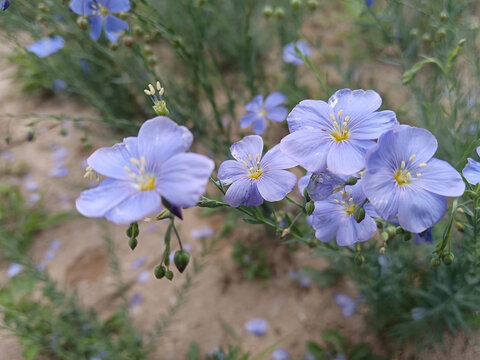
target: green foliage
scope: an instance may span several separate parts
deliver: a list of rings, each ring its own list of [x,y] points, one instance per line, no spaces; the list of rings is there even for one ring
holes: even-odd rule
[[[244,353],[239,346],[230,345],[225,350],[221,348],[210,354],[205,357],[205,360],[247,360],[250,358],[248,353]],[[190,345],[188,355],[188,360],[199,360],[201,359],[199,347],[197,343],[193,342]]]
[[[233,260],[244,270],[245,277],[250,280],[259,279],[268,279],[271,275],[267,262],[265,250],[264,250],[260,242],[245,243],[244,241],[239,241],[235,243],[232,255]]]

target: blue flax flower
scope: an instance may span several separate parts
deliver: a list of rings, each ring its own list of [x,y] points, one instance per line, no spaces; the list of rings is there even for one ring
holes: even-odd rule
[[[129,0],[72,0],[71,4],[71,8],[74,13],[84,16],[90,16],[89,21],[91,28],[90,35],[93,40],[97,41],[101,34],[103,27],[109,41],[113,42],[117,42],[120,33],[129,27],[127,22],[111,14],[129,11],[130,9],[130,4]]]
[[[447,207],[446,196],[453,197],[462,196],[465,186],[460,175],[451,165],[446,162],[432,157],[438,148],[437,139],[427,130],[404,125],[400,125],[380,137],[376,146],[366,156],[366,170],[362,177],[362,185],[366,195],[380,217],[386,220],[391,220],[397,217],[399,225],[406,230],[415,233],[422,233],[441,219],[445,213]]]
[[[294,43],[290,43],[285,46],[283,50],[283,58],[284,62],[292,64],[296,66],[303,65],[304,61],[299,55],[295,47],[296,47],[303,56],[307,58],[311,56],[311,50],[309,46],[305,41],[300,40]]]
[[[10,1],[8,0],[1,0],[0,3],[0,9],[4,11],[7,10],[10,5]]]
[[[468,182],[473,185],[476,185],[480,183],[480,162],[478,162],[472,159],[473,158],[468,158],[468,163],[463,170],[463,175]],[[480,148],[479,146],[476,150],[478,155],[480,156]]]
[[[416,245],[420,245],[426,243],[432,244],[433,242],[433,235],[432,228],[427,229],[429,230],[423,232],[419,234],[414,234],[413,239],[414,244]]]
[[[355,314],[356,310],[356,303],[354,299],[347,295],[343,294],[336,294],[334,297],[335,301],[340,308],[341,308],[342,314],[345,318],[348,318]]]
[[[365,0],[365,4],[370,8],[373,8],[375,3],[375,0]]]
[[[209,177],[214,167],[213,161],[202,155],[191,153],[185,153],[191,146],[193,139],[191,132],[185,127],[179,126],[169,118],[160,116],[145,122],[140,129],[138,136],[126,138],[123,142],[112,147],[98,149],[88,159],[89,169],[107,177],[100,185],[95,188],[84,191],[76,201],[77,210],[86,217],[104,217],[117,224],[128,224],[142,219],[153,213],[161,210],[161,196],[177,207],[189,207],[194,206],[205,191]]]
[[[57,35],[52,37],[46,37],[28,46],[27,49],[28,51],[33,53],[39,57],[44,58],[58,51],[64,47],[65,41],[62,37]]]
[[[315,235],[321,242],[329,242],[335,238],[339,246],[350,246],[359,241],[366,241],[371,238],[377,228],[376,223],[372,217],[377,216],[372,207],[368,204],[364,206],[366,213],[365,218],[359,223],[356,222],[353,214],[357,206],[361,206],[365,200],[365,196],[362,190],[360,179],[354,186],[345,186],[345,189],[331,195],[325,200],[315,202],[315,209],[313,213],[313,228],[316,230]]]
[[[286,107],[280,105],[286,100],[286,96],[278,92],[274,92],[267,97],[265,101],[263,95],[257,95],[251,102],[246,105],[247,114],[243,115],[241,119],[241,128],[246,128],[253,124],[253,131],[257,134],[261,134],[265,131],[267,123],[266,119],[276,122],[282,122],[287,117],[288,111]]]
[[[393,128],[397,123],[395,113],[391,111],[376,111],[380,106],[382,101],[379,95],[373,90],[357,90],[343,89],[338,91],[329,99],[328,103],[320,100],[305,100],[299,103],[291,112],[287,118],[290,133],[281,142],[282,151],[296,161],[307,170],[316,173],[327,170],[340,175],[350,175],[358,172],[364,168],[364,158],[368,149],[375,145],[375,140],[383,133]]]
[[[254,318],[246,322],[244,326],[246,331],[253,334],[257,336],[263,336],[266,332],[268,328],[268,322],[266,319],[260,318]]]
[[[231,207],[237,207],[241,205],[254,206],[262,204],[264,199],[268,201],[280,201],[295,187],[297,180],[296,176],[291,172],[283,170],[296,166],[296,163],[281,153],[278,145],[269,150],[262,159],[263,145],[263,141],[261,137],[257,135],[251,135],[245,137],[240,141],[233,144],[230,149],[231,153],[235,160],[228,160],[223,162],[218,171],[218,176],[223,185],[231,185],[225,195],[225,200]]]
[[[281,347],[277,347],[273,350],[272,355],[272,360],[289,360],[290,358],[290,356],[287,350]]]

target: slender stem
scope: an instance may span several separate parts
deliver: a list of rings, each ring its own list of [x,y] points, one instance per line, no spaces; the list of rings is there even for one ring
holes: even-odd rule
[[[303,205],[300,204],[294,200],[287,196],[284,198],[291,203],[294,204],[303,209]]]
[[[181,250],[183,250],[183,248],[181,240],[174,223],[174,217],[172,220],[172,226],[178,240],[179,244]]]

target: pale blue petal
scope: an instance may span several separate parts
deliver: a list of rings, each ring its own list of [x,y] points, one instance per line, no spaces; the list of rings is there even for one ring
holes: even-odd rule
[[[307,129],[321,129],[325,130],[333,127],[331,117],[333,115],[333,111],[330,105],[323,101],[319,100],[304,100],[297,104],[293,109],[288,116],[287,121],[290,132]]]
[[[374,112],[369,116],[358,119],[358,121],[355,121],[356,119],[349,120],[349,128],[351,132],[351,139],[377,139],[381,134],[394,128],[398,124],[395,113],[392,111],[381,111],[379,112]]]
[[[307,174],[299,179],[297,184],[298,186],[299,192],[302,197],[304,196],[304,192],[308,185],[310,181],[312,174],[313,173],[307,172]]]
[[[110,179],[106,179],[101,184],[94,188],[82,192],[76,202],[77,210],[83,215],[87,217],[102,217],[110,210],[128,198],[134,195],[137,191],[132,183]]]
[[[54,36],[52,37],[47,37],[40,40],[28,46],[27,49],[28,51],[33,53],[39,57],[44,58],[58,51],[64,47],[65,41],[61,36]]]
[[[404,229],[413,233],[421,233],[441,220],[445,213],[447,208],[446,198],[440,195],[434,194],[424,190],[410,186],[409,188],[402,192],[399,198],[398,218],[400,226]]]
[[[328,242],[334,239],[336,235],[339,226],[343,217],[341,206],[340,206],[332,201],[326,200],[328,201],[321,201],[315,202],[315,209],[312,215],[312,225],[316,232],[315,234],[316,238],[323,242]]]
[[[104,19],[102,16],[95,15],[89,17],[89,21],[91,28],[90,35],[93,40],[96,41],[100,38],[101,33],[103,25]]]
[[[176,155],[167,160],[161,167],[156,187],[163,197],[167,199],[171,204],[185,208],[191,207],[197,204],[201,196],[205,193],[207,184],[214,167],[214,162],[205,156],[193,153],[186,153]]]
[[[347,295],[343,294],[336,294],[334,297],[335,301],[342,311],[342,315],[346,318],[348,318],[355,314],[356,310],[356,303],[354,299]]]
[[[360,223],[355,223],[357,234],[358,241],[367,241],[373,236],[377,229],[377,225],[375,221],[370,216],[366,216]]]
[[[247,178],[249,174],[248,169],[245,165],[238,161],[234,160],[225,160],[220,166],[218,172],[218,177],[222,184],[226,186],[231,184],[233,182],[243,178]]]
[[[342,117],[349,115],[350,117],[351,124],[361,120],[375,111],[381,106],[382,100],[378,93],[372,90],[358,90],[342,89],[337,91],[334,95],[332,95],[328,102],[334,109],[335,114],[342,110]]]
[[[105,216],[108,220],[121,225],[125,225],[145,218],[154,213],[158,213],[162,209],[160,195],[155,190],[149,191],[137,192],[132,196],[128,198],[121,203],[110,210]]]
[[[230,148],[231,153],[234,158],[239,161],[244,161],[248,163],[249,167],[256,166],[256,162],[261,156],[263,152],[263,140],[260,136],[256,135],[250,135],[245,137],[241,140],[233,144]]]
[[[259,112],[262,110],[263,106],[263,94],[262,96],[261,94],[254,97],[251,102],[249,102],[246,106],[246,110],[250,112]]]
[[[107,177],[118,179],[130,180],[129,173],[124,169],[127,165],[130,169],[132,165],[130,160],[136,153],[136,141],[132,140],[128,140],[129,143],[121,143],[109,148],[104,147],[97,150],[87,159],[87,163],[96,172]]]
[[[237,207],[241,205],[254,206],[260,205],[263,203],[263,199],[258,191],[256,184],[253,180],[249,179],[240,179],[232,184],[227,191],[225,195],[225,200],[229,205],[233,207]]]
[[[286,96],[283,94],[278,92],[274,92],[269,95],[266,99],[264,104],[264,108],[267,110],[274,108],[286,101]]]
[[[266,153],[263,157],[261,161],[261,168],[265,170],[275,170],[288,169],[297,166],[296,162],[284,154],[281,150],[280,145],[276,145]]]
[[[264,173],[257,181],[257,187],[262,197],[266,200],[272,202],[281,200],[289,193],[293,190],[297,182],[297,178],[295,174],[285,170],[269,170]]]
[[[468,158],[468,162],[464,169],[463,170],[463,175],[470,184],[475,185],[480,183],[480,162],[476,162],[476,161],[470,158]]]
[[[128,23],[125,21],[120,19],[115,16],[109,14],[109,15],[106,16],[105,21],[105,32],[107,37],[110,42],[117,42],[119,36],[121,32],[128,29],[129,27]]]
[[[263,117],[259,117],[258,119],[253,122],[253,126],[252,129],[254,133],[258,135],[262,134],[265,130],[267,125],[266,119]]]
[[[347,218],[347,219],[339,224],[338,229],[336,236],[336,240],[338,245],[343,246],[350,246],[354,244],[359,240],[357,232],[357,224],[352,215]]]
[[[432,228],[430,228],[425,232],[420,233],[422,234],[414,234],[413,239],[414,244],[416,245],[420,245],[424,243],[427,243],[432,244],[433,242],[433,233]]]
[[[241,124],[241,128],[246,128],[259,119],[262,117],[255,112],[249,112],[241,117],[240,124]]]
[[[374,141],[356,140],[348,140],[340,142],[334,142],[329,150],[327,158],[327,164],[328,170],[336,174],[343,175],[351,175],[357,173],[365,167],[365,155],[367,151],[367,146],[371,147],[375,145]]]
[[[422,176],[415,179],[415,185],[436,194],[451,197],[457,197],[462,195],[465,190],[465,185],[459,173],[447,162],[434,158],[427,162],[427,166],[418,169]]]
[[[278,106],[267,110],[266,113],[266,118],[270,120],[276,122],[281,122],[285,120],[288,114],[288,109],[285,107]]]
[[[128,0],[106,0],[106,2],[105,6],[107,10],[113,13],[126,12],[130,10],[130,1]]]
[[[324,132],[318,129],[307,129],[293,132],[282,139],[280,145],[281,151],[300,165],[309,171],[314,172],[319,172],[325,170],[327,163],[327,156],[329,148],[328,140]]]
[[[71,4],[71,8],[73,12],[79,15],[91,15],[93,11],[92,12],[94,1],[92,0],[72,0]]]
[[[362,185],[364,193],[380,217],[386,220],[392,219],[398,214],[399,200],[399,190],[395,180],[390,172],[380,170],[378,171],[369,169],[367,164],[367,169],[362,176]]]
[[[176,123],[167,117],[160,116],[145,122],[140,129],[138,136],[138,152],[140,156],[145,156],[147,164],[147,169],[156,172],[166,160],[177,154],[187,151],[190,147],[193,141],[193,135],[186,127],[177,125]]]

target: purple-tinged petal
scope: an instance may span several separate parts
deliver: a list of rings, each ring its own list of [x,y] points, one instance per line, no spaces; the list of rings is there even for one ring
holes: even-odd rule
[[[330,129],[332,126],[331,115],[333,115],[333,111],[330,105],[323,101],[319,100],[304,100],[297,104],[293,109],[288,116],[287,121],[290,132],[294,132],[298,130],[311,129]]]
[[[45,253],[44,258],[46,260],[52,260],[54,259],[56,255],[56,251],[52,249],[49,250]]]
[[[130,159],[135,157],[129,147],[124,143],[117,144],[109,148],[105,147],[97,150],[87,159],[87,164],[96,172],[107,177],[122,180],[130,180],[129,173],[125,170],[125,166],[130,166],[131,164]]]
[[[233,207],[237,207],[241,205],[253,206],[257,206],[263,204],[263,199],[260,194],[254,181],[250,179],[240,179],[232,184],[227,191],[225,195],[225,200],[229,205]]]
[[[143,301],[143,297],[140,292],[135,292],[137,293],[134,293],[130,302],[130,308],[134,308],[141,304]],[[90,360],[92,360],[91,358]]]
[[[254,112],[249,112],[241,117],[240,123],[241,129],[249,127],[251,124],[257,121],[262,118],[258,113]]]
[[[51,241],[51,242],[49,246],[50,249],[54,250],[58,250],[61,246],[61,242],[58,240],[55,240]]]
[[[335,301],[342,311],[342,315],[346,318],[348,318],[355,314],[356,310],[356,303],[354,299],[347,295],[343,294],[336,294],[334,297]]]
[[[122,20],[115,16],[109,14],[109,15],[106,16],[105,21],[105,32],[107,37],[110,42],[117,42],[118,38],[119,37],[121,32],[128,29],[129,27],[128,22]]]
[[[473,185],[476,185],[480,183],[480,162],[476,162],[476,161],[470,158],[468,158],[468,162],[467,164],[463,170],[463,175],[468,182]]]
[[[304,41],[300,40],[295,43],[290,43],[286,45],[283,49],[283,60],[288,63],[290,63],[296,66],[302,65],[304,62],[297,52],[297,49],[305,57],[311,57],[311,50],[308,44]]]
[[[277,347],[273,350],[272,355],[272,360],[289,360],[290,358],[290,356],[286,349],[285,349],[281,347]]]
[[[355,223],[357,235],[357,240],[360,241],[366,241],[370,239],[374,234],[377,230],[377,225],[375,221],[370,216],[366,216],[360,223]]]
[[[338,230],[336,236],[336,240],[338,245],[343,246],[350,246],[354,244],[359,240],[357,232],[357,224],[353,217],[354,216],[349,216],[346,220],[341,222],[338,227]]]
[[[28,46],[27,49],[28,51],[33,53],[39,57],[44,58],[58,51],[64,47],[65,41],[61,36],[54,36],[49,38],[47,37],[40,40]]]
[[[134,269],[138,269],[142,267],[146,262],[147,261],[147,257],[145,256],[141,256],[132,262],[132,268]]]
[[[137,276],[137,279],[136,279],[138,283],[145,283],[149,280],[150,276],[150,271],[146,270],[143,270],[145,271],[141,271]]]
[[[91,27],[90,34],[91,38],[95,41],[97,41],[100,37],[104,21],[103,17],[98,15],[94,15],[89,17],[89,22]]]
[[[15,263],[10,263],[7,270],[7,275],[8,277],[12,277],[16,276],[22,272],[23,270],[23,265]]]
[[[5,11],[9,8],[10,4],[10,0],[1,0],[0,3],[0,10]]]
[[[91,15],[93,11],[94,0],[72,0],[71,5],[71,10],[75,13],[79,15]]]
[[[286,98],[287,97],[283,94],[278,92],[274,92],[267,96],[264,104],[264,108],[267,110],[277,107],[284,102],[285,102]]]
[[[252,112],[258,112],[262,111],[263,107],[263,95],[258,95],[254,97],[251,102],[248,103],[245,108],[246,108],[247,111]]]
[[[258,117],[258,119],[253,122],[253,124],[252,129],[255,134],[259,135],[263,133],[266,130],[267,122],[265,118],[266,117]]]
[[[328,170],[335,174],[344,175],[351,175],[357,173],[365,167],[365,155],[367,151],[366,145],[371,147],[375,145],[374,141],[356,140],[347,140],[345,141],[337,142],[333,143],[328,153],[327,160],[327,164]]]
[[[395,113],[392,111],[387,110],[387,111],[374,112],[369,116],[358,119],[354,119],[350,120],[349,124],[351,132],[351,139],[362,139],[366,140],[371,139],[377,139],[381,135],[387,131],[391,130],[398,124]]]
[[[399,200],[399,195],[398,188],[391,172],[380,171],[376,172],[369,169],[367,163],[367,169],[362,177],[362,185],[364,193],[380,217],[386,220],[392,219],[398,214]]]
[[[315,209],[313,214],[312,225],[316,232],[315,234],[316,238],[323,242],[329,242],[335,238],[338,228],[341,224],[343,216],[342,211],[339,205],[331,201],[320,201],[315,203]]]
[[[176,155],[167,160],[161,167],[156,187],[163,197],[167,199],[171,204],[185,208],[191,207],[197,204],[201,196],[205,193],[207,184],[214,167],[214,162],[210,159],[203,155],[192,153],[187,153]]]
[[[302,197],[304,196],[304,192],[308,185],[310,181],[312,174],[309,172],[307,172],[306,175],[305,175],[298,180],[297,187],[298,185],[299,192]]]
[[[82,192],[76,202],[77,210],[83,215],[87,217],[102,217],[109,211],[120,203],[136,193],[136,189],[130,183],[122,181],[110,179],[106,179],[96,187]]]
[[[266,110],[266,118],[274,122],[281,122],[285,120],[288,114],[288,109],[285,107],[279,106]]]
[[[279,145],[276,145],[267,152],[263,157],[261,161],[261,167],[265,170],[277,170],[288,169],[296,166],[297,164],[296,162],[284,154],[281,150]]]
[[[245,323],[245,330],[248,332],[253,334],[257,336],[263,336],[266,332],[268,328],[268,321],[262,318],[255,318],[250,320]]]
[[[356,122],[358,122],[375,111],[381,106],[382,100],[378,93],[372,90],[365,91],[360,89],[359,90],[341,89],[331,96],[328,102],[333,109],[335,114],[338,114],[339,110],[343,112],[342,116],[350,116],[352,126]]]
[[[413,241],[415,245],[419,245],[425,243],[433,244],[433,232],[432,228],[429,228],[428,230],[419,234],[414,234],[413,239]]]
[[[130,1],[128,0],[106,0],[105,6],[109,12],[114,13],[126,12],[130,10]]]
[[[241,140],[233,144],[230,148],[231,153],[234,158],[239,161],[244,161],[248,163],[249,167],[256,166],[256,162],[261,156],[263,152],[263,140],[260,136],[256,135],[250,135],[245,137]]]
[[[327,156],[329,148],[327,140],[323,131],[316,129],[307,129],[293,132],[282,139],[280,145],[282,152],[307,170],[313,172],[320,172],[326,169],[327,163]]]
[[[224,186],[230,185],[231,183],[240,179],[248,177],[248,169],[245,165],[238,161],[234,160],[225,160],[220,166],[218,172],[218,177],[221,182]]]
[[[415,184],[423,189],[439,195],[451,197],[457,197],[462,195],[465,190],[465,185],[460,175],[453,166],[446,162],[435,158],[432,158],[425,167],[419,169],[421,176],[416,179]]]
[[[202,239],[206,238],[211,237],[214,235],[214,231],[211,227],[207,226],[205,226],[199,229],[192,229],[190,233],[193,238],[198,239]]]
[[[159,116],[145,122],[139,130],[138,138],[138,152],[139,156],[145,156],[147,163],[147,169],[156,172],[166,160],[177,154],[187,151],[190,147],[193,141],[193,135],[186,127],[177,125],[176,123],[167,117]]]
[[[403,191],[399,197],[398,219],[400,226],[404,229],[413,233],[421,233],[441,220],[446,212],[447,204],[445,197],[435,194],[429,192],[419,188],[410,187],[410,188]]]
[[[310,197],[313,201],[321,201],[327,199],[331,195],[343,189],[347,177],[341,177],[334,174],[327,170],[316,174],[312,174],[307,185],[307,190]]]
[[[275,201],[279,201],[283,199],[289,193],[293,190],[297,182],[297,178],[295,174],[285,170],[269,170],[264,173],[257,181],[257,187],[262,197],[266,200],[271,202]]]
[[[418,321],[416,320],[421,320],[425,315],[427,311],[425,308],[420,307],[416,307],[411,309],[411,315],[413,320]]]
[[[141,192],[137,192],[133,195],[129,197],[121,203],[113,208],[104,215],[108,220],[120,225],[125,225],[145,218],[153,213],[159,212],[161,208],[161,200],[159,194],[155,191],[145,191]]]

